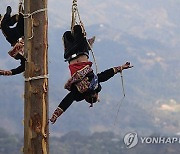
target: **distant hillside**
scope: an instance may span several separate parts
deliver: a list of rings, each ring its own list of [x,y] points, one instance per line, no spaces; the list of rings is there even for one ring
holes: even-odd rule
[[[77,131],[72,131],[60,137],[50,137],[49,142],[49,152],[52,154],[59,154],[57,153],[66,154],[93,154],[97,153],[100,154],[120,154],[118,153],[125,154],[135,154],[144,153],[151,154],[155,153],[162,154],[166,153],[167,154],[177,154],[179,151],[179,143],[177,142],[173,144],[168,143],[166,144],[157,144],[141,143],[139,135],[139,140],[138,144],[134,147],[130,149],[124,144],[123,140],[124,136],[113,134],[115,133],[109,132],[97,132],[90,135],[85,135]],[[5,130],[0,128],[0,153],[3,154],[17,154],[21,153],[23,145],[23,138],[17,135],[13,135]],[[158,137],[162,137],[161,134],[156,134],[156,138]],[[150,136],[151,137],[155,136],[154,135],[154,134]]]
[[[88,104],[84,102],[74,103],[58,120],[55,125],[50,125],[51,135],[62,134],[75,130],[87,133],[99,131],[113,131],[117,134],[123,134],[128,131],[135,130],[140,133],[145,134],[150,134],[158,132],[166,134],[174,134],[179,133],[180,121],[179,123],[180,99],[179,93],[180,85],[179,60],[180,54],[179,50],[180,46],[179,31],[180,33],[179,8],[179,2],[175,1],[165,1],[159,0],[155,2],[151,1],[138,1],[140,0],[121,2],[117,0],[113,1],[108,0],[105,4],[100,1],[94,1],[90,3],[86,0],[80,3],[80,11],[85,24],[88,37],[96,35],[96,41],[94,45],[94,50],[99,72],[111,67],[120,65],[129,60],[135,67],[131,69],[123,72],[126,96],[122,104],[116,121],[114,122],[122,96],[121,78],[119,74],[107,82],[102,84],[103,89],[100,95],[100,102],[90,109]],[[70,2],[66,4],[65,0],[60,3],[53,1],[49,2],[49,32],[48,36],[49,42],[49,72],[50,76],[49,83],[49,99],[50,111],[49,115],[51,115],[63,97],[66,95],[67,91],[63,89],[65,83],[69,76],[68,64],[64,62],[61,37],[64,31],[68,29],[70,25],[70,13],[69,9]],[[6,77],[0,76],[0,114],[1,120],[0,127],[6,128],[13,133],[18,133],[22,134],[23,127],[22,123],[23,117],[23,102],[24,80],[22,75],[11,77]],[[9,69],[18,66],[19,62],[14,61],[6,52],[11,48],[5,40],[1,33],[0,35],[1,52],[0,59],[0,69]],[[1,8],[0,12],[4,12],[4,8]]]

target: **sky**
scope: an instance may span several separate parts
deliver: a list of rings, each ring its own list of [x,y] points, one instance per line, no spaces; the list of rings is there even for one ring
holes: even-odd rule
[[[135,35],[141,38],[153,38],[162,39],[162,41],[171,41],[172,44],[176,45],[180,40],[178,36],[176,35],[176,31],[180,25],[179,18],[180,10],[178,6],[180,6],[180,2],[177,0],[165,0],[167,1],[159,0],[152,0],[147,2],[146,0],[137,0],[129,1],[131,0],[124,1],[114,0],[113,2],[110,0],[103,1],[101,0],[92,0],[89,4],[89,0],[79,0],[78,5],[79,11],[81,15],[81,18],[86,26],[97,24],[106,24],[115,29],[127,32],[129,34]],[[72,0],[63,0],[59,1],[55,0],[49,0],[48,3],[49,23],[49,27],[64,27],[69,28],[71,20],[71,8]],[[2,5],[0,7],[0,13],[3,14],[5,10],[5,6],[9,5],[13,6],[13,11],[16,12],[18,5],[18,0],[1,0]],[[162,37],[162,36],[166,30],[166,37]]]

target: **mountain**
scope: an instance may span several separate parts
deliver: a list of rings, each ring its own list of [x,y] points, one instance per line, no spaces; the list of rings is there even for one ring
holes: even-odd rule
[[[145,140],[143,136],[143,143],[140,138],[137,141],[138,144],[133,148],[129,149],[129,145],[128,147],[125,143],[124,145],[123,139],[124,137],[115,134],[111,132],[97,132],[90,135],[82,135],[82,133],[75,131],[72,132],[69,132],[66,134],[60,137],[50,137],[50,143],[49,141],[50,146],[49,151],[51,154],[55,154],[59,153],[64,154],[76,154],[74,153],[83,154],[92,154],[96,153],[101,154],[109,154],[107,153],[116,154],[120,154],[118,153],[125,154],[135,154],[144,153],[145,150],[147,154],[157,153],[160,154],[168,153],[169,154],[177,154],[179,151],[179,145],[177,140],[177,142],[173,140],[174,144],[168,144],[167,140],[168,139],[163,137],[165,143],[163,143],[162,137],[158,134],[154,134],[148,137],[148,140]],[[0,153],[3,154],[18,154],[22,152],[23,142],[22,137],[21,137],[17,135],[13,135],[3,129],[0,129]],[[159,144],[154,144],[153,141],[154,135],[156,135],[156,138],[159,138],[160,142]],[[177,138],[179,137],[175,137],[173,138]],[[152,142],[151,144],[149,143]]]
[[[117,0],[111,1],[90,1],[85,0],[79,3],[79,10],[89,38],[95,34],[96,38],[94,49],[99,72],[114,66],[120,65],[127,61],[131,62],[134,68],[124,71],[123,76],[126,95],[125,99],[121,101],[123,95],[120,75],[117,75],[105,83],[101,83],[103,88],[100,95],[100,102],[89,109],[89,105],[85,102],[73,103],[71,107],[59,118],[55,125],[50,125],[51,135],[63,134],[72,131],[81,131],[81,133],[88,133],[106,131],[113,131],[117,134],[124,134],[128,131],[136,131],[142,134],[162,133],[167,134],[178,134],[180,125],[179,118],[180,104],[180,99],[179,94],[180,84],[179,80],[180,76],[179,68],[180,64],[179,59],[180,55],[179,51],[180,47],[179,31],[180,23],[179,19],[180,15],[179,8],[180,3],[176,0],[167,0],[166,2],[161,0],[152,1],[138,0],[122,2]],[[63,97],[66,95],[67,91],[63,89],[65,83],[69,76],[68,64],[64,62],[63,55],[63,48],[61,38],[65,30],[69,30],[70,24],[71,2],[63,0],[60,2],[50,0],[48,8],[49,24],[49,31],[48,35],[49,43],[49,94],[50,116]],[[0,76],[0,112],[1,122],[0,127],[6,128],[13,133],[22,133],[23,127],[22,123],[23,115],[23,100],[24,80],[22,75],[18,75],[11,77],[6,77]],[[18,63],[8,56],[7,52],[10,48],[9,44],[5,41],[4,37],[0,34],[1,51],[0,60],[0,69],[9,69],[18,66]],[[11,4],[14,6],[15,1],[6,2],[4,0],[0,8],[0,13],[4,12],[4,6]],[[118,110],[119,104],[121,109]]]

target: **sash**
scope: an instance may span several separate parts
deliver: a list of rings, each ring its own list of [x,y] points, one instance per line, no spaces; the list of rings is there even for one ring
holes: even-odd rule
[[[15,58],[18,53],[22,55],[23,57],[24,55],[24,42],[22,38],[21,37],[18,41],[8,53],[11,57]]]

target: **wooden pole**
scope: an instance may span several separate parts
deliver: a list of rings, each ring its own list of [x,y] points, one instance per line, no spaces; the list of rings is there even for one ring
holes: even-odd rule
[[[25,93],[24,116],[24,148],[23,150],[24,154],[49,154],[49,141],[48,112],[49,108],[48,107],[48,79],[46,76],[48,73],[48,56],[47,33],[47,29],[48,25],[47,16],[47,10],[44,9],[47,8],[47,0],[25,0],[24,6],[25,12],[25,53],[27,60],[26,64],[25,77]],[[31,15],[27,16],[27,14],[33,14]]]

